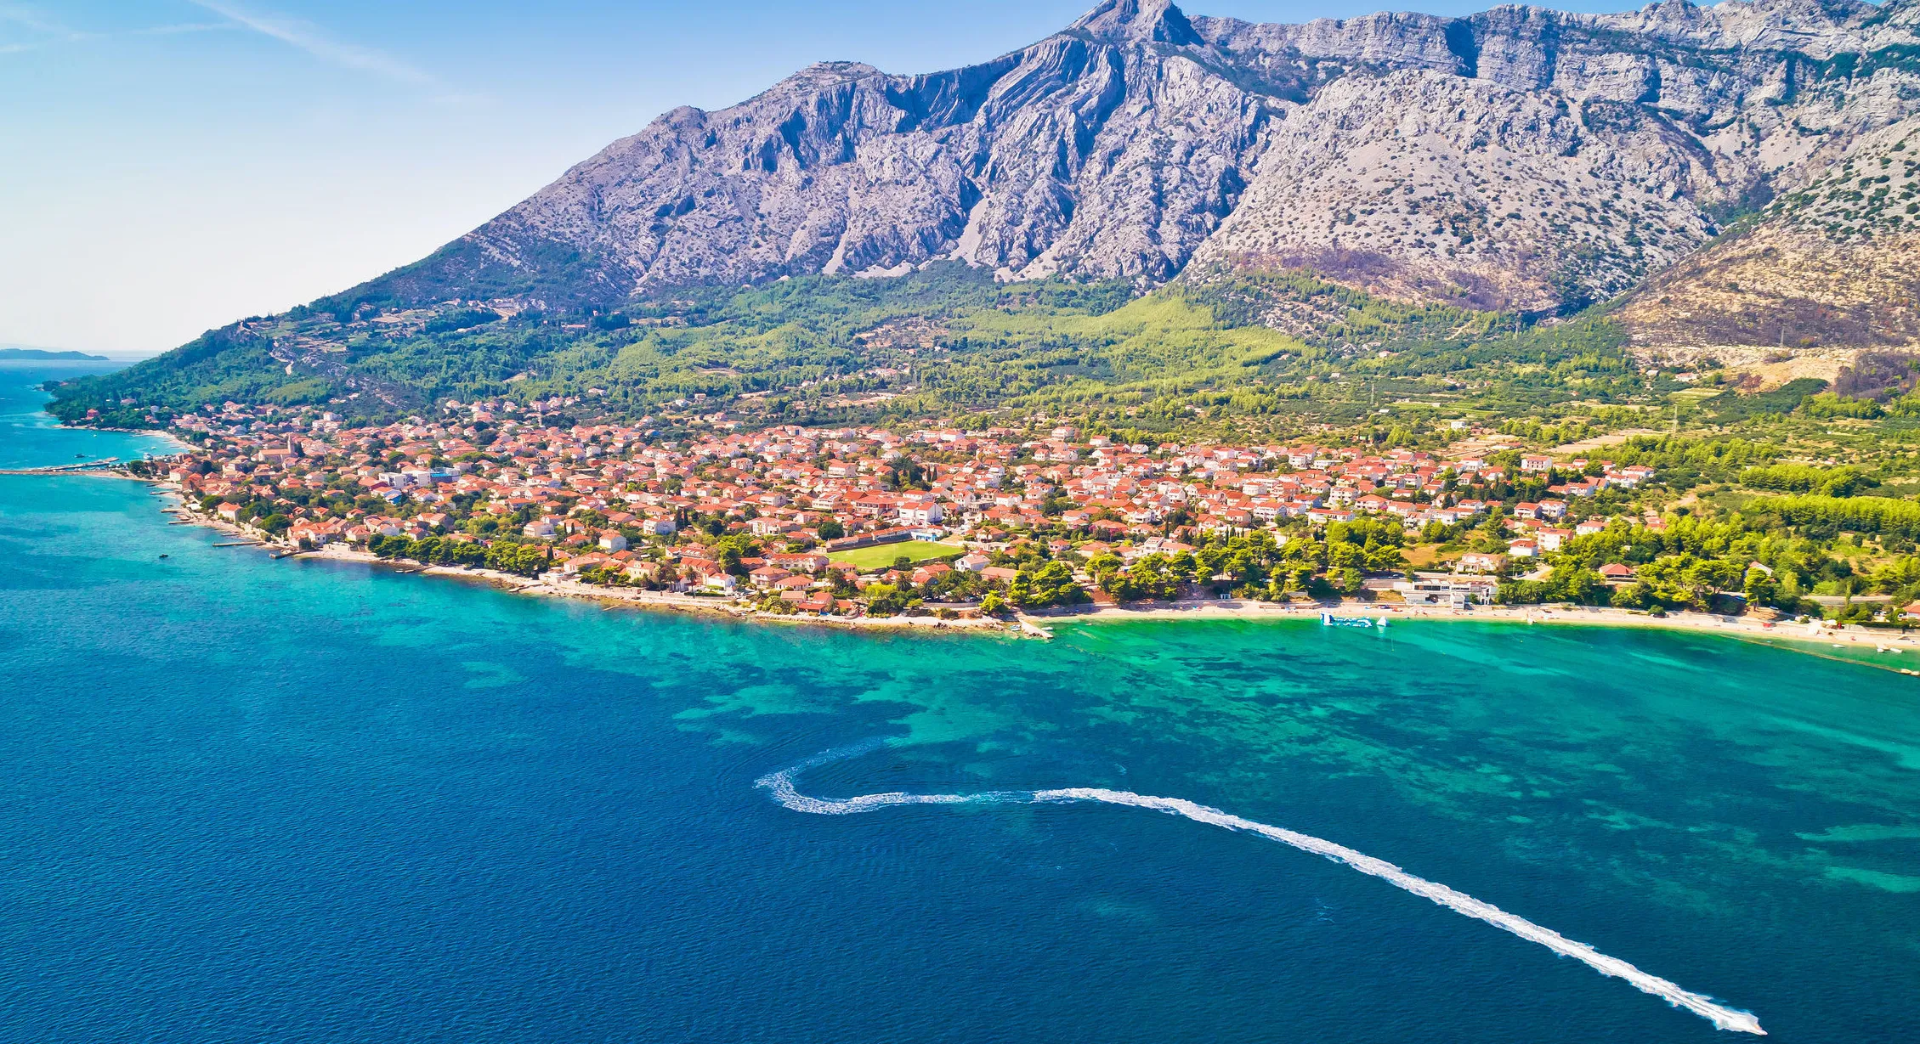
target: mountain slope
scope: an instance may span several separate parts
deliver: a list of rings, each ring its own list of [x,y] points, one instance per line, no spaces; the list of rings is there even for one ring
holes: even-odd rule
[[[1431,71],[1406,71],[1364,81],[1352,76],[1328,88],[1283,127],[1242,204],[1195,256],[1198,262],[1285,269],[1302,268],[1394,298],[1451,301],[1479,308],[1543,311],[1609,297],[1711,238],[1712,223],[1697,200],[1674,186],[1705,182],[1704,159],[1663,121],[1634,106],[1596,100],[1572,106],[1552,97]]]
[[[1316,264],[1384,293],[1536,310],[1610,296],[1709,239],[1719,222],[1832,137],[1851,138],[1912,110],[1911,20],[1861,3],[1765,0],[1702,9],[1674,0],[1627,15],[1589,16],[1507,6],[1462,20],[1395,14],[1283,27],[1187,16],[1165,0],[1109,0],[1060,34],[982,65],[923,76],[893,76],[856,64],[820,64],[729,110],[675,109],[426,261],[366,289],[410,301],[525,293],[555,305],[603,305],[688,284],[759,282],[787,275],[884,272],[954,257],[1012,277],[1131,278],[1149,286],[1175,276],[1192,257],[1265,265]]]
[[[784,275],[874,272],[951,256],[1030,278],[1060,272],[1084,278],[1135,276],[1157,281],[1170,277],[1231,207],[1245,164],[1272,112],[1267,95],[1203,70],[1179,52],[1191,46],[1192,30],[1177,10],[1164,6],[1123,20],[1113,11],[1097,12],[1060,35],[983,65],[929,76],[892,77],[860,64],[818,64],[737,107],[711,114],[683,107],[571,170],[562,179],[463,239],[401,281],[404,297],[430,297],[446,289],[527,287],[595,303],[620,301],[633,292],[712,282],[758,282]]]
[[[1751,223],[1678,264],[1631,295],[1617,311],[1639,343],[1669,351],[1715,351],[1743,346],[1779,349],[1906,346],[1920,341],[1920,119],[1910,118],[1835,148],[1835,156],[1799,188],[1781,196]]]

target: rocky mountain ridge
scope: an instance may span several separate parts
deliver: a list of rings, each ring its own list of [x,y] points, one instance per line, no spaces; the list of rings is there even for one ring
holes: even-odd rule
[[[1303,267],[1385,296],[1542,312],[1608,299],[1701,248],[1731,216],[1817,178],[1821,158],[1920,109],[1920,52],[1914,0],[1877,7],[1851,0],[1732,0],[1707,9],[1672,0],[1622,15],[1583,15],[1508,5],[1460,20],[1399,13],[1280,26],[1187,15],[1166,0],[1108,0],[1059,34],[978,66],[919,76],[892,76],[866,65],[823,62],[725,111],[675,110],[574,168],[547,188],[429,258],[364,288],[412,301],[525,292],[559,304],[613,307],[631,297],[698,283],[758,283],[794,274],[895,274],[938,259],[961,259],[1015,280],[1050,276],[1163,283],[1189,268]]]

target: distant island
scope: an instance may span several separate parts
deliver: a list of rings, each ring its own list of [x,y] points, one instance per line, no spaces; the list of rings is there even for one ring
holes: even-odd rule
[[[75,351],[60,351],[12,346],[0,347],[0,361],[8,360],[63,361],[108,361],[107,357]]]

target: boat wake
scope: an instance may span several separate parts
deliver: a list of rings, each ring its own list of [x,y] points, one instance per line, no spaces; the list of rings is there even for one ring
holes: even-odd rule
[[[1710,998],[1643,971],[1631,964],[1439,883],[1420,878],[1391,863],[1327,840],[1243,818],[1187,800],[1098,788],[1079,788],[951,794],[875,793],[840,799],[818,798],[798,792],[795,777],[811,768],[865,754],[886,744],[885,740],[829,751],[760,778],[755,785],[768,790],[776,802],[793,811],[830,816],[863,813],[901,805],[988,805],[1093,802],[1158,811],[1230,830],[1255,834],[1345,865],[1466,916],[1480,920],[1591,967],[1605,976],[1621,978],[1638,989],[1711,1021],[1719,1029],[1766,1035],[1755,1014],[1717,1004]]]

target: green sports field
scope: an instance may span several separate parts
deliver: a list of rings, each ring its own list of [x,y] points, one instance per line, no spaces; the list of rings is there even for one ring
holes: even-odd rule
[[[959,545],[925,541],[907,541],[834,552],[828,555],[831,561],[851,563],[863,572],[880,570],[890,567],[898,557],[905,556],[915,563],[960,554],[966,549]]]

